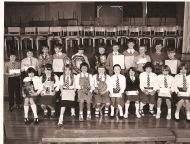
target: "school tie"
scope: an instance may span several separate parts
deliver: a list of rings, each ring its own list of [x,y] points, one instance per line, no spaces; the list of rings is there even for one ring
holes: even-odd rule
[[[119,91],[120,90],[119,77],[117,75],[116,84],[116,91]]]
[[[69,78],[68,75],[65,81],[65,85],[66,89],[69,89]]]
[[[187,89],[187,84],[186,77],[187,76],[183,75],[183,89]]]
[[[167,80],[165,75],[164,78],[164,84],[165,88],[168,88],[168,85]]]
[[[15,63],[14,61],[12,64],[12,69],[15,69],[16,68]]]
[[[147,78],[147,87],[150,87],[150,77],[148,73]]]

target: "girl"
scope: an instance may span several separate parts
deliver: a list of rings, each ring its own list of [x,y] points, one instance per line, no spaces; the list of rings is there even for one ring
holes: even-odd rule
[[[28,117],[29,105],[31,106],[32,111],[34,115],[34,124],[38,124],[38,120],[37,109],[35,102],[35,100],[40,93],[42,89],[40,82],[40,81],[39,77],[34,75],[36,71],[35,70],[35,69],[31,67],[27,69],[27,74],[28,76],[24,78],[23,83],[24,81],[23,89],[24,105],[24,120],[25,124],[29,124],[30,122]]]
[[[122,98],[125,89],[126,87],[126,81],[125,76],[124,76],[120,74],[121,72],[121,68],[119,64],[115,64],[113,68],[114,69],[114,73],[116,73],[112,76],[111,76],[109,84],[109,88],[111,100],[111,112],[110,117],[113,118],[114,116],[114,109],[116,106],[119,110],[120,116],[120,118],[123,118],[123,110],[122,110],[124,103],[123,96]]]
[[[140,88],[142,92],[140,96],[140,113],[143,117],[144,116],[143,107],[147,104],[149,104],[149,110],[150,114],[154,116],[154,112],[153,108],[156,100],[155,97],[156,97],[157,85],[157,75],[151,71],[153,71],[153,65],[149,62],[148,62],[144,65],[143,69],[144,67],[144,72],[141,73],[139,77],[140,81]]]
[[[139,92],[140,90],[139,85],[140,81],[139,83],[139,77],[138,79],[137,73],[134,67],[130,67],[127,73],[126,80],[126,95],[125,110],[124,118],[128,118],[128,109],[131,101],[134,101],[135,103],[136,111],[136,115],[139,119],[141,116],[139,113]]]
[[[99,117],[99,114],[102,115],[102,111],[101,111],[104,106],[105,106],[105,113],[104,111],[105,116],[108,116],[108,112],[110,103],[109,93],[108,91],[108,87],[110,76],[106,74],[106,70],[104,65],[99,65],[98,68],[98,74],[95,74],[93,77],[93,84],[95,88],[94,91],[95,95],[94,99],[95,97],[95,108],[96,106],[95,112],[95,116],[98,117]]]
[[[67,107],[75,107],[76,104],[74,100],[75,100],[75,92],[76,90],[74,82],[74,76],[72,71],[72,67],[70,65],[66,65],[63,72],[63,75],[61,75],[60,80],[60,87],[62,100],[61,101],[61,107],[59,119],[58,124],[58,126],[62,126],[63,124],[63,118],[66,106]]]
[[[84,63],[81,63],[80,67],[81,73],[80,73],[76,76],[75,85],[76,83],[76,88],[78,91],[79,108],[79,121],[83,121],[84,120],[83,115],[83,111],[84,103],[86,100],[87,106],[87,120],[91,120],[91,107],[90,107],[92,96],[92,92],[94,88],[93,87],[93,80],[92,75],[88,73],[89,67],[87,63],[86,62],[82,62]]]
[[[187,68],[186,64],[182,63],[179,67],[178,73],[175,77],[174,82],[174,90],[178,97],[178,99],[175,115],[176,120],[179,120],[179,114],[180,110],[183,105],[184,104],[185,104],[186,112],[187,121],[188,120],[190,120],[190,107],[189,109],[190,104],[189,100],[190,96],[190,90],[189,75],[187,78]]]
[[[55,102],[55,97],[57,96],[55,96],[59,90],[59,80],[58,76],[54,74],[53,69],[51,64],[46,64],[45,67],[44,73],[40,78],[40,79],[43,89],[41,93],[41,104],[42,102],[41,106],[44,111],[44,116],[47,116],[48,112],[47,107],[49,107],[51,111],[51,116],[54,116],[55,112],[54,106]]]
[[[163,66],[162,67],[162,74],[158,75],[157,79],[158,85],[158,94],[157,107],[157,111],[156,118],[158,119],[160,118],[161,110],[161,106],[162,100],[166,100],[166,102],[168,109],[168,113],[166,119],[170,120],[171,118],[171,95],[173,91],[173,88],[174,78],[170,75],[171,73],[169,66],[165,65]]]

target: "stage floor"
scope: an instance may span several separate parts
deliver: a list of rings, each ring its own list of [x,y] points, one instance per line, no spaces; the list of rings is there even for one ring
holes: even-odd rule
[[[9,112],[8,109],[8,104],[6,101],[4,104],[4,129],[6,140],[5,139],[5,144],[40,144],[41,142],[42,137],[43,137],[47,135],[54,135],[60,133],[61,131],[68,130],[91,130],[89,129],[98,130],[118,130],[118,131],[122,129],[143,129],[152,128],[156,129],[163,128],[167,128],[172,130],[181,129],[190,129],[190,123],[185,120],[181,120],[180,122],[176,122],[175,120],[167,120],[164,118],[159,119],[155,119],[155,117],[147,115],[146,116],[141,118],[141,119],[136,118],[134,115],[129,115],[129,119],[122,119],[122,120],[114,118],[115,119],[111,119],[108,117],[104,117],[101,119],[97,119],[93,117],[91,121],[89,121],[79,122],[78,117],[72,118],[67,114],[64,118],[64,126],[60,128],[58,128],[56,124],[57,124],[58,119],[57,117],[52,119],[44,119],[40,113],[39,118],[40,121],[38,125],[34,125],[33,123],[27,126],[24,124],[23,117],[23,110],[14,110],[13,112]]]

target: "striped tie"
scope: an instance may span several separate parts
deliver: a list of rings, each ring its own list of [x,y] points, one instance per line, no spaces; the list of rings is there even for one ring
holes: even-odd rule
[[[165,88],[168,88],[168,85],[167,80],[165,75],[164,80],[164,84]]]
[[[67,76],[65,83],[66,90],[67,89],[69,89],[69,77]]]
[[[119,91],[120,90],[119,77],[117,75],[116,84],[116,91]]]
[[[147,87],[150,87],[150,77],[151,76],[147,75]]]
[[[187,89],[187,84],[186,77],[187,76],[183,75],[183,89]]]
[[[12,64],[12,69],[15,69],[16,68],[15,63],[14,61]]]

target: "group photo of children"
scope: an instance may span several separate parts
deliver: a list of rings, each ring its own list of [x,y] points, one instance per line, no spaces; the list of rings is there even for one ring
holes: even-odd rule
[[[47,45],[43,45],[39,56],[34,58],[33,49],[27,49],[25,58],[18,62],[16,53],[12,50],[9,55],[9,61],[5,63],[4,71],[6,76],[8,76],[9,110],[10,114],[14,110],[23,110],[23,122],[27,125],[31,123],[40,124],[39,115],[43,115],[43,118],[56,118],[56,122],[58,126],[64,126],[64,121],[65,111],[69,108],[71,117],[77,118],[80,122],[89,121],[93,118],[109,117],[111,119],[117,118],[122,119],[126,119],[133,115],[140,119],[149,115],[158,119],[163,118],[169,120],[174,119],[177,121],[184,119],[190,122],[190,80],[189,69],[186,63],[182,62],[176,55],[175,49],[171,47],[164,48],[162,42],[157,41],[151,52],[147,52],[147,45],[141,45],[137,49],[135,40],[131,38],[127,41],[127,46],[123,52],[120,52],[120,44],[117,42],[113,42],[110,48],[112,52],[108,54],[105,44],[101,43],[98,48],[96,53],[93,57],[93,61],[89,60],[88,55],[85,55],[85,46],[79,45],[77,53],[70,56],[63,52],[63,45],[59,44],[54,44],[54,53],[50,53],[50,49]],[[164,112],[163,105],[165,105],[166,115],[161,114]],[[29,109],[31,109],[33,115],[30,115]],[[131,113],[130,107],[134,110]],[[41,108],[41,113],[38,112]]]

